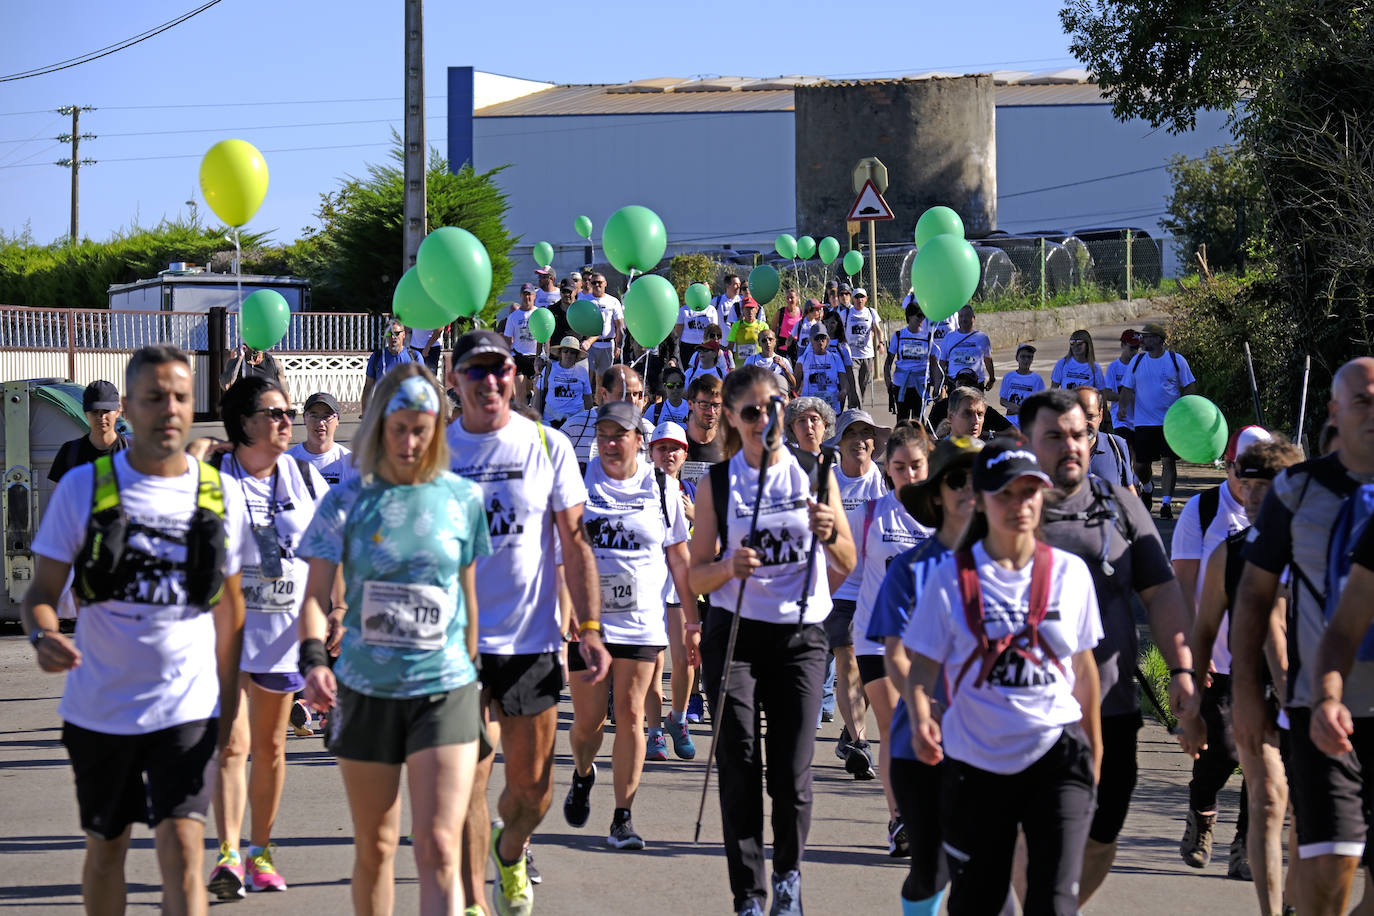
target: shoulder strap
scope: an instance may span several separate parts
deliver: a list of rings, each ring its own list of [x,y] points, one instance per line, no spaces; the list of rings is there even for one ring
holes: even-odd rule
[[[1220,497],[1220,487],[1225,485],[1224,483],[1204,491],[1198,496],[1198,505],[1200,526],[1200,536],[1205,538],[1206,533],[1219,511]]]
[[[119,507],[120,499],[118,484],[114,469],[112,456],[100,456],[94,462],[94,472],[91,511],[91,515]]]
[[[876,500],[870,499],[865,501],[865,511],[862,538],[859,555],[858,556],[861,563],[866,549],[867,536],[875,513],[875,504]]]
[[[1037,540],[1033,559],[1028,612],[1027,625],[1033,628],[1038,626],[1045,618],[1048,608],[1053,561],[1052,550],[1048,544]],[[1034,643],[1036,638],[1034,628],[1031,636]]]
[[[313,501],[319,501],[310,472],[310,464],[298,456],[294,459],[310,496]]]
[[[214,466],[202,461],[198,461],[199,469],[199,478],[197,492],[197,507],[208,510],[218,517],[223,518],[225,514],[222,483],[220,471]]]
[[[1145,357],[1146,354],[1142,353],[1135,358],[1136,359],[1132,362],[1130,371],[1134,374],[1138,367],[1140,363]]]
[[[1173,351],[1169,350],[1175,373],[1179,375],[1181,380],[1181,373],[1179,367],[1177,354]]]
[[[1129,486],[1130,482],[1129,476],[1131,472],[1131,464],[1126,458],[1117,442],[1117,438],[1111,434],[1106,434],[1106,439],[1111,449],[1117,465],[1122,474],[1122,478],[1121,485],[1124,487]]]
[[[665,473],[661,468],[654,467],[654,475],[660,499],[660,507],[662,512],[666,533],[670,527],[670,522],[668,514],[666,496],[666,477]]]
[[[974,557],[970,547],[956,552],[956,566],[965,622],[969,630],[978,642],[981,648],[986,648],[987,637],[982,618],[982,599],[981,586]]]
[[[544,452],[552,464],[552,458],[543,422],[535,422],[539,439]]]
[[[716,516],[718,541],[720,546],[720,553],[723,554],[728,543],[727,516],[728,509],[729,469],[727,460],[712,464],[708,470],[709,479],[712,487],[712,503]]]

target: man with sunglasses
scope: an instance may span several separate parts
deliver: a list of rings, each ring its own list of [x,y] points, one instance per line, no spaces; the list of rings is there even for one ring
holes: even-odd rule
[[[614,363],[619,362],[621,353],[620,344],[624,329],[624,311],[620,300],[607,294],[607,283],[605,275],[598,272],[593,274],[591,280],[592,294],[590,301],[595,303],[602,318],[601,334],[591,343],[588,352],[588,372],[595,387],[602,373]]]
[[[479,898],[485,882],[485,860],[488,854],[498,867],[491,900],[498,914],[530,913],[533,899],[523,848],[551,805],[554,743],[557,732],[557,705],[563,682],[560,654],[564,633],[558,599],[555,536],[561,548],[564,580],[571,596],[580,652],[588,670],[578,676],[595,683],[606,676],[610,661],[600,634],[600,578],[581,522],[587,493],[568,440],[511,411],[515,366],[504,337],[485,329],[463,334],[455,344],[448,382],[458,392],[463,412],[447,429],[452,471],[479,485],[488,515],[492,554],[478,558],[475,573],[484,708],[498,726],[507,780],[498,805],[502,826],[492,831],[486,797],[494,757],[488,756],[478,764],[463,835],[464,889],[470,903]]]
[[[373,352],[369,358],[365,372],[365,381],[361,399],[361,412],[365,413],[373,390],[378,380],[396,366],[411,362],[423,362],[419,353],[407,345],[407,329],[399,318],[393,318],[386,326],[384,345]]]

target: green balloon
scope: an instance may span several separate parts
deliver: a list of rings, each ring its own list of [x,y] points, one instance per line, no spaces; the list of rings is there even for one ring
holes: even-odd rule
[[[933,238],[923,247],[919,249],[911,270],[912,291],[926,316],[933,322],[944,320],[957,311],[968,302],[977,288],[981,275],[981,267],[976,250],[964,239],[951,235],[941,235]]]
[[[653,211],[643,206],[633,205],[621,208],[613,214],[603,228],[602,246],[610,263],[620,272],[628,275],[632,269],[643,273],[654,269],[662,259],[666,251],[667,237],[663,222]]]
[[[964,226],[958,213],[946,206],[935,206],[924,212],[918,220],[915,228],[914,239],[918,249],[939,235],[954,235],[963,240],[964,234]]]
[[[761,265],[753,268],[749,276],[749,291],[753,298],[761,305],[766,305],[774,299],[780,287],[780,277],[776,269],[769,265]]]
[[[590,218],[584,215],[580,215],[575,218],[574,226],[576,234],[585,239],[589,239],[593,231],[593,224]]]
[[[555,319],[552,313],[548,308],[541,307],[533,310],[528,319],[528,327],[532,336],[537,342],[546,343],[553,333],[555,326]]]
[[[784,233],[778,236],[775,242],[775,250],[780,257],[787,259],[794,259],[797,255],[797,239],[790,234]]]
[[[647,349],[654,348],[669,336],[676,322],[679,308],[677,293],[670,281],[658,275],[647,275],[637,279],[631,284],[624,297],[624,318],[625,326],[636,342]]]
[[[260,289],[245,298],[240,309],[240,336],[244,344],[254,349],[265,350],[279,343],[287,331],[290,321],[290,308],[284,297],[274,289]]]
[[[1208,399],[1199,395],[1186,395],[1177,400],[1167,411],[1163,426],[1165,439],[1172,450],[1184,461],[1199,464],[1209,464],[1222,455],[1228,442],[1229,432],[1227,423],[1219,408]]]
[[[817,251],[822,262],[827,265],[831,263],[839,256],[840,250],[840,243],[833,237],[827,236],[820,241],[817,246]]]
[[[443,328],[457,317],[456,310],[446,309],[434,300],[423,288],[416,268],[412,267],[405,272],[397,285],[393,294],[392,312],[408,327],[427,329]]]
[[[601,313],[596,304],[590,300],[578,300],[567,310],[567,319],[571,328],[583,337],[601,334],[603,329],[603,321]]]
[[[467,317],[477,313],[486,303],[491,293],[492,273],[491,261],[485,248],[476,237],[464,229],[450,226],[433,230],[422,242],[417,253],[416,270],[424,290],[444,309],[459,316]]]
[[[797,239],[797,257],[803,260],[811,258],[816,253],[816,242],[812,237],[804,235]]]
[[[853,276],[860,273],[864,264],[864,258],[861,252],[857,250],[851,250],[845,254],[842,263],[844,273],[850,276]]]
[[[709,288],[706,284],[698,282],[688,286],[684,297],[686,305],[693,311],[703,311],[710,305],[711,297]]]
[[[553,247],[547,242],[541,241],[534,246],[532,253],[534,259],[537,265],[541,267],[547,267],[552,264],[554,253]]]

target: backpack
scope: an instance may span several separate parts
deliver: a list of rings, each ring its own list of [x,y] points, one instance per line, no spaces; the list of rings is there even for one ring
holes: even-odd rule
[[[316,493],[312,478],[309,472],[310,468],[308,462],[297,456],[292,456],[295,462],[312,501],[318,503],[319,499]],[[229,452],[217,452],[210,457],[209,465],[217,471],[222,470],[222,464],[225,456]]]
[[[1204,491],[1198,497],[1199,520],[1201,525],[1200,534],[1204,538],[1207,531],[1219,512],[1220,498],[1220,487],[1226,484],[1222,484]]]
[[[959,586],[966,625],[978,641],[979,647],[964,663],[954,681],[955,691],[969,670],[977,663],[979,668],[973,687],[982,686],[1001,656],[1009,649],[1037,666],[1041,660],[1032,653],[1036,649],[1064,675],[1064,666],[1050,649],[1040,642],[1039,625],[1045,618],[1048,608],[1053,561],[1051,546],[1037,540],[1032,565],[1028,613],[1022,631],[1005,635],[995,641],[989,639],[984,625],[982,591],[972,549],[958,550],[955,555]],[[1021,637],[1028,637],[1028,648],[1015,645]]]
[[[1128,544],[1133,543],[1138,533],[1127,516],[1118,511],[1116,500],[1109,483],[1097,475],[1089,473],[1088,480],[1093,499],[1092,505],[1085,511],[1073,513],[1063,513],[1046,508],[1044,522],[1077,521],[1086,522],[1100,520],[1110,521],[1115,529]],[[1109,532],[1104,538],[1098,562],[1101,573],[1110,577],[1116,572],[1109,560],[1112,539]]]
[[[1177,354],[1171,350],[1166,350],[1172,361],[1175,373],[1181,377]],[[1130,370],[1133,376],[1141,361],[1149,354],[1142,352],[1132,361]]]
[[[1353,550],[1368,526],[1374,511],[1374,484],[1364,484],[1343,501],[1334,525],[1328,547],[1325,589],[1325,617],[1329,621],[1338,606],[1350,572]],[[1356,657],[1360,661],[1374,661],[1374,627],[1370,627],[1357,649]]]

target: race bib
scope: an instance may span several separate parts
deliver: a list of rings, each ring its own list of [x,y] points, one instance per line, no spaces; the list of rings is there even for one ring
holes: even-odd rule
[[[679,475],[681,480],[692,482],[697,482],[709,472],[711,462],[702,461],[690,459],[684,462]]]
[[[961,368],[973,368],[977,359],[977,353],[969,350],[956,350],[951,356],[950,361],[951,365]]]
[[[455,606],[446,589],[441,587],[376,581],[368,581],[363,584],[362,633],[364,641],[371,645],[407,649],[438,650],[444,647],[448,625]]]
[[[927,344],[925,340],[921,339],[915,340],[905,340],[901,342],[900,358],[903,360],[918,360],[926,358],[927,354]]]
[[[753,356],[757,349],[754,344],[742,343],[736,343],[737,355],[743,359],[747,359]]]
[[[242,587],[246,612],[291,614],[299,608],[299,600],[304,588],[304,582],[289,574],[269,579],[263,577],[259,566],[244,566],[243,570]],[[294,572],[298,564],[292,564]]]
[[[634,573],[600,574],[601,592],[601,609],[603,613],[626,612],[637,610],[636,585]]]

